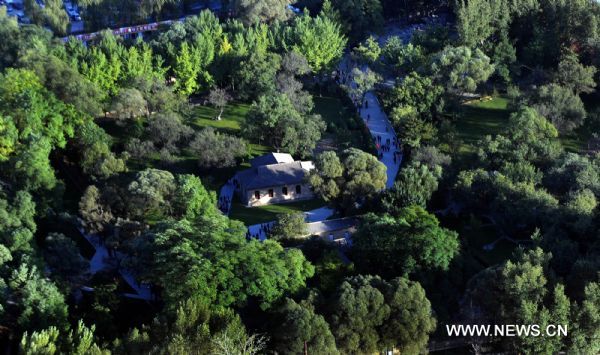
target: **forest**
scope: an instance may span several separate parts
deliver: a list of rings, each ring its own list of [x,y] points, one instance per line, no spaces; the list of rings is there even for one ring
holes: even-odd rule
[[[195,11],[193,1],[78,1],[86,30],[103,32],[87,42],[66,36],[57,0],[29,24],[21,24],[0,5],[0,348],[6,354],[327,354],[421,353],[600,354],[600,95],[600,3],[592,0],[302,0],[224,0],[218,8]],[[257,160],[287,153],[307,174],[291,191],[303,199],[248,207],[240,194],[237,178],[256,168]],[[446,326],[459,324],[566,325],[569,334],[557,337],[449,335]],[[167,19],[175,21],[141,37],[115,35],[107,29]],[[328,227],[339,223],[349,230],[335,240]],[[273,188],[262,194],[258,189],[250,196],[273,197]]]

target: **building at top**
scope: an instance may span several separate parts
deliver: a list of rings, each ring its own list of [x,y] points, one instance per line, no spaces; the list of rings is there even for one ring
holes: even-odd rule
[[[294,161],[293,157],[289,154],[281,153],[269,153],[250,160],[251,168],[240,172],[235,175],[234,180],[236,187],[236,191],[243,205],[250,207],[312,199],[315,196],[306,181],[307,176],[314,167],[312,161]]]

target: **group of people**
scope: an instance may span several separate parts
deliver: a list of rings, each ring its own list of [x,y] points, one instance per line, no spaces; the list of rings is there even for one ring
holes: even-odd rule
[[[348,75],[347,73],[340,69],[334,73],[334,79],[337,83],[341,85],[345,85],[348,79],[347,80]]]
[[[218,207],[221,212],[225,214],[228,214],[231,204],[231,198],[228,196],[220,196],[218,200]]]
[[[260,239],[261,234],[262,235],[266,236],[270,234],[272,230],[273,224],[271,223],[262,223],[259,228],[259,232],[257,233],[251,233],[249,229],[246,233],[246,239],[250,240],[251,239]]]
[[[393,153],[394,163],[397,164],[400,162],[402,153],[402,148],[398,141],[396,137],[393,137],[393,139],[387,138],[383,143],[381,135],[373,135],[373,139],[376,145],[378,152],[378,158],[383,160],[384,153],[391,152],[393,147],[395,150]]]
[[[222,196],[219,197],[218,202],[218,208],[222,213],[227,214],[229,213],[231,206],[233,194],[236,189],[239,189],[239,183],[235,177],[228,180],[225,186],[226,189],[221,191]],[[231,196],[227,196],[227,191],[231,191]],[[225,194],[225,196],[222,195]]]

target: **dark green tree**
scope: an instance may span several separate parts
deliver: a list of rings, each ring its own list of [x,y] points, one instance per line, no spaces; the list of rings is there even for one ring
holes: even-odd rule
[[[432,195],[437,189],[439,180],[442,174],[442,169],[438,166],[431,168],[419,163],[414,163],[402,169],[392,189],[386,191],[382,197],[382,206],[387,213],[394,214],[399,213],[402,208],[414,205],[425,207]]]
[[[288,354],[293,354],[302,353],[306,348],[309,353],[322,354],[339,354],[336,345],[335,340],[328,324],[322,315],[316,314],[314,310],[310,307],[298,303],[288,298],[285,303],[277,311],[278,314],[276,328],[274,331],[274,348],[278,351]]]
[[[378,216],[371,214],[365,217],[353,239],[353,250],[354,260],[359,270],[363,272],[375,273],[387,277],[391,277],[409,274],[416,271],[438,269],[447,270],[452,259],[458,254],[460,245],[457,233],[439,226],[439,222],[436,217],[418,206],[412,206],[403,209],[395,216],[386,215]]]

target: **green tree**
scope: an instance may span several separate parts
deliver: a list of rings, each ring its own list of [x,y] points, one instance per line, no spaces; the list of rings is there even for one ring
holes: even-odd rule
[[[480,161],[487,165],[498,168],[502,166],[505,161],[520,161],[525,160],[533,162],[545,161],[549,161],[557,157],[560,153],[562,149],[557,139],[558,132],[554,125],[541,115],[534,109],[527,107],[522,107],[510,116],[508,126],[504,135],[499,135],[493,138],[488,136],[479,144],[480,148],[478,154]]]
[[[554,79],[562,86],[571,89],[578,95],[581,93],[589,93],[593,92],[596,86],[595,76],[597,69],[593,66],[585,66],[581,64],[577,55],[571,51],[568,51],[563,57],[559,63],[557,72]]]
[[[368,283],[369,277],[358,276],[353,279],[346,279],[338,289],[338,293],[333,302],[332,307],[331,325],[336,339],[336,343],[340,351],[350,353],[373,353],[379,350],[383,346],[378,329],[388,318],[390,313],[390,306],[386,304],[384,295],[379,290]]]
[[[380,29],[383,24],[384,19],[383,18],[382,6],[379,0],[333,0],[332,3],[334,8],[339,11],[341,20],[352,38],[358,39],[363,38],[366,33]]]
[[[58,352],[59,344],[58,346],[59,330],[55,327],[50,327],[50,328],[42,330],[38,332],[33,332],[30,336],[26,331],[23,335],[19,349],[21,353],[29,355],[38,355],[43,354],[52,355]]]
[[[494,65],[496,75],[500,77],[506,85],[511,82],[511,74],[514,64],[517,60],[516,49],[509,38],[507,33],[502,32],[500,41],[495,46],[491,56],[493,65]]]
[[[431,306],[422,287],[418,283],[410,281],[404,278],[397,278],[388,282],[377,276],[364,276],[360,275],[346,279],[338,289],[338,292],[330,306],[332,310],[331,322],[336,341],[340,350],[349,353],[372,353],[384,348],[395,348],[404,353],[421,353],[426,347],[429,335],[435,330],[436,322],[432,314]]]
[[[497,31],[506,29],[510,20],[510,16],[509,9],[505,1],[473,0],[459,0],[457,4],[456,12],[457,16],[457,30],[462,43],[470,48],[483,47],[486,41]]]
[[[331,69],[342,56],[347,40],[342,33],[339,24],[324,16],[311,17],[307,14],[294,18],[294,26],[292,30],[291,49],[301,54],[305,57],[313,71],[320,74],[326,70]]]
[[[93,185],[89,185],[85,190],[79,202],[78,210],[85,224],[86,229],[91,232],[101,232],[114,220],[114,216],[105,198],[97,187]]]
[[[191,220],[199,216],[208,216],[217,214],[216,205],[216,197],[214,192],[206,190],[201,181],[197,176],[191,175],[177,175],[177,187],[173,199],[173,205],[176,215]]]
[[[119,91],[119,93],[112,99],[111,110],[115,112],[117,118],[122,125],[125,120],[132,120],[148,114],[148,110],[147,103],[140,92],[136,89],[130,88],[126,88]]]
[[[135,180],[130,183],[127,189],[130,194],[129,198],[130,210],[135,216],[142,216],[148,213],[156,213],[160,214],[165,212],[169,213],[171,208],[170,199],[175,189],[175,178],[171,173],[167,171],[150,168],[137,173]]]
[[[37,228],[34,218],[36,214],[36,206],[30,194],[24,191],[17,191],[14,196],[6,196],[0,190],[0,244],[13,254],[15,258],[23,254],[30,254],[33,250],[32,238]]]
[[[73,105],[80,112],[92,116],[96,116],[103,112],[102,107],[102,101],[106,93],[104,93],[86,77],[78,72],[77,68],[54,55],[40,51],[30,55],[22,56],[20,59],[21,64],[35,72],[43,86],[53,93],[57,98],[67,104]]]
[[[373,155],[354,148],[343,151],[341,160],[334,152],[324,152],[317,158],[314,169],[309,176],[309,182],[316,193],[325,200],[334,202],[343,209],[351,210],[360,206],[366,200],[385,188],[387,180],[386,168],[384,164],[378,161]]]
[[[385,63],[395,70],[395,72],[399,74],[420,70],[425,63],[425,54],[420,46],[410,43],[406,45],[403,44],[403,40],[397,36],[390,36],[382,49],[382,53]]]
[[[421,118],[415,108],[411,106],[398,106],[393,109],[390,116],[391,119],[398,132],[398,139],[406,146],[413,148],[418,148],[422,142],[430,142],[435,138],[437,131],[435,127],[432,123]]]
[[[355,58],[361,62],[368,64],[373,64],[377,62],[382,52],[382,50],[377,41],[373,36],[369,36],[365,41],[361,42],[358,46],[353,49],[352,53]]]
[[[81,61],[81,71],[89,80],[100,88],[100,92],[104,94],[103,100],[110,96],[116,95],[119,89],[117,83],[120,77],[122,70],[122,63],[120,59],[117,55],[109,57],[98,48],[100,47],[92,47],[86,54],[85,60]]]
[[[152,115],[149,119],[149,123],[145,130],[145,132],[148,137],[148,141],[152,142],[157,149],[164,149],[171,153],[175,153],[179,152],[179,148],[185,145],[194,132],[192,128],[184,124],[182,118],[177,113],[171,112],[162,112]]]
[[[309,175],[309,182],[315,193],[328,202],[337,199],[341,192],[340,187],[343,182],[344,167],[340,159],[334,151],[326,151],[317,156],[315,163],[315,170]]]
[[[390,307],[390,316],[387,321],[383,324],[381,331],[383,341],[386,347],[400,349],[401,352],[411,354],[423,353],[427,347],[429,336],[436,328],[436,321],[433,315],[432,308],[430,303],[426,296],[425,291],[418,282],[414,282],[404,278],[395,278],[389,282],[384,289],[385,291],[386,302]]]
[[[494,71],[494,66],[490,63],[490,59],[479,49],[472,50],[464,46],[462,47],[447,47],[433,58],[431,66],[431,72],[438,83],[445,86],[450,93],[460,95],[466,92],[474,92],[479,84],[485,82]]]
[[[364,71],[356,67],[352,70],[348,85],[344,85],[344,88],[359,107],[364,99],[366,93],[374,88],[375,84],[381,79],[379,75],[375,72],[367,68]]]
[[[270,237],[276,240],[287,239],[306,236],[308,233],[308,227],[307,227],[304,214],[300,212],[296,213],[290,213],[278,214],[276,222],[270,234]]]
[[[323,316],[315,313],[314,309],[297,303],[290,299],[286,299],[286,303],[277,310],[278,314],[277,327],[274,331],[274,346],[277,351],[288,354],[293,354],[302,353],[306,348],[310,353],[321,354],[339,354],[335,341],[328,324]]]
[[[25,11],[32,21],[34,23],[40,26],[46,26],[51,27],[52,31],[60,35],[66,35],[70,19],[64,8],[62,0],[51,0],[45,1],[43,7],[33,0],[27,0],[25,3]]]
[[[22,264],[13,270],[8,283],[9,289],[7,293],[5,302],[14,303],[18,310],[16,318],[16,322],[21,329],[34,330],[39,330],[47,328],[52,325],[56,326],[60,329],[66,329],[68,309],[63,296],[55,285],[50,281],[44,278],[35,266],[30,266],[26,264]]]
[[[401,210],[396,216],[385,215],[381,216],[367,215],[353,238],[353,245],[354,261],[359,269],[366,272],[374,272],[380,275],[390,277],[409,274],[415,271],[437,269],[447,270],[451,261],[458,253],[460,243],[456,232],[440,227],[437,218],[420,207],[416,206],[411,206]]]
[[[45,240],[45,259],[53,275],[59,280],[73,284],[78,284],[82,282],[89,269],[89,262],[82,257],[77,246],[74,241],[63,234],[55,233],[50,233]]]
[[[284,21],[288,19],[291,13],[287,6],[291,4],[291,0],[234,0],[233,7],[237,16],[247,25],[254,24],[258,22],[263,22]]]
[[[571,89],[554,84],[550,84],[539,87],[533,99],[533,107],[543,116],[549,119],[559,131],[564,133],[569,132],[583,124],[587,114],[583,102]]]
[[[442,169],[438,166],[431,168],[419,163],[414,163],[402,169],[392,189],[386,191],[382,197],[382,206],[384,210],[391,214],[398,213],[402,208],[414,205],[425,207],[432,195],[437,189],[439,180],[442,174]]]
[[[176,79],[176,87],[177,91],[185,95],[189,95],[197,91],[199,87],[198,80],[198,76],[201,68],[200,65],[200,56],[196,47],[190,46],[187,42],[183,42],[174,60],[173,73]]]
[[[590,282],[585,288],[585,296],[575,313],[576,322],[575,327],[570,333],[571,343],[569,351],[584,353],[594,353],[600,351],[600,292],[600,284],[597,282]]]
[[[386,98],[384,102],[390,108],[395,106],[406,107],[413,107],[421,118],[430,119],[434,117],[442,111],[444,104],[442,96],[444,90],[442,86],[437,85],[428,77],[422,76],[415,72],[412,72],[399,83],[395,86]]]
[[[221,120],[221,116],[225,107],[231,98],[227,92],[223,89],[219,88],[214,88],[209,93],[209,102],[215,107],[219,110],[219,114],[217,115],[216,120]]]
[[[17,60],[18,42],[17,40],[20,36],[19,26],[18,24],[17,17],[7,15],[7,7],[2,7],[0,10],[0,37],[5,39],[0,44],[0,68],[3,69],[13,64]]]
[[[297,111],[288,97],[284,94],[262,95],[258,101],[254,103],[247,117],[243,130],[246,136],[268,144],[278,149],[284,149],[292,154],[298,154],[302,156],[309,156],[312,152],[325,129],[325,123],[319,115],[309,114],[303,114]]]
[[[253,99],[260,98],[261,95],[272,94],[275,90],[275,80],[276,74],[281,65],[281,57],[276,54],[262,54],[259,52],[254,52],[245,60],[241,62],[234,76],[236,78],[238,87],[238,95],[243,99]]]
[[[237,160],[248,155],[248,145],[243,139],[233,136],[221,133],[209,127],[202,130],[196,133],[193,140],[190,143],[189,148],[198,158],[198,164],[203,169],[218,168],[235,166]]]
[[[32,71],[20,69],[8,69],[0,78],[0,116],[5,117],[0,125],[3,149],[9,155],[0,155],[0,164],[4,165],[0,171],[0,175],[8,179],[18,187],[34,190],[43,189],[52,189],[56,183],[54,172],[49,160],[49,153],[56,148],[65,148],[68,139],[74,136],[76,129],[85,119],[70,106],[66,105],[57,99],[41,85],[40,81]]]
[[[212,216],[199,216],[192,222],[186,220],[164,223],[148,233],[137,238],[133,242],[135,253],[132,257],[131,266],[141,274],[141,279],[149,280],[163,288],[162,296],[168,307],[172,307],[182,300],[193,297],[216,307],[246,304],[249,298],[255,298],[262,308],[266,309],[285,294],[299,291],[305,284],[306,279],[314,275],[314,268],[297,249],[285,249],[275,241],[269,240],[263,242],[245,240],[246,229],[240,222],[230,221],[219,213]]]
[[[86,121],[80,128],[77,133],[76,139],[76,143],[80,150],[81,159],[80,160],[80,165],[84,172],[90,175],[94,178],[107,178],[122,172],[126,171],[125,158],[119,158],[111,151],[112,137],[92,121]]]

